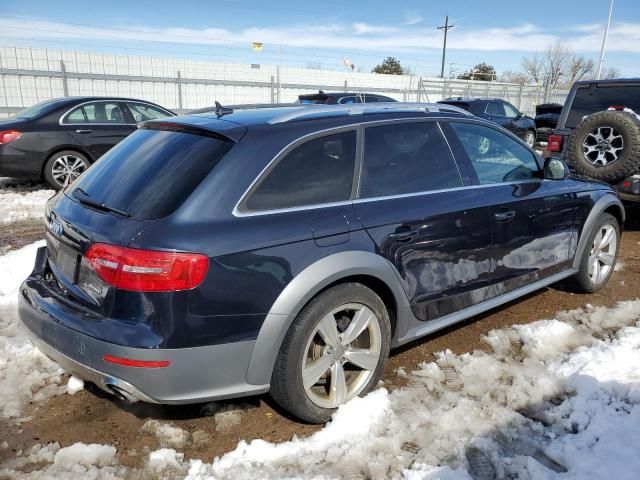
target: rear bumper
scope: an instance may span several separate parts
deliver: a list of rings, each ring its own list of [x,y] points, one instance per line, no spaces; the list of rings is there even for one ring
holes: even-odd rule
[[[25,153],[9,145],[0,146],[0,176],[27,178],[39,179],[41,177],[44,160],[37,156],[29,153]]]
[[[19,302],[19,315],[37,347],[67,371],[83,379],[94,383],[102,389],[133,401],[139,400],[152,403],[173,404],[195,403],[258,394],[268,391],[269,385],[254,385],[246,382],[246,376],[255,341],[247,341],[200,347],[172,349],[134,348],[113,344],[76,331],[62,323],[64,316],[56,314],[58,300],[53,296],[47,296],[41,278],[34,274],[24,282],[21,288]],[[137,360],[169,360],[169,365],[164,368],[147,368],[127,367],[106,362],[105,355]]]

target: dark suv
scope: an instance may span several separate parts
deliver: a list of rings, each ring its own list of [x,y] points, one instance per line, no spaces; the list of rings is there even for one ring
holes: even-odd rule
[[[557,127],[549,137],[548,144],[544,156],[565,160],[570,168],[587,177],[605,181],[615,185],[621,197],[636,204],[640,201],[640,98],[640,79],[615,79],[613,80],[583,81],[574,83],[562,110]]]
[[[440,103],[456,106],[464,109],[472,113],[476,116],[489,120],[502,126],[515,134],[531,147],[533,147],[536,141],[536,125],[534,119],[523,114],[514,106],[508,102],[498,98],[472,98],[456,97],[437,102]]]
[[[615,265],[625,213],[620,201],[608,185],[570,178],[561,160],[544,161],[519,139],[495,125],[446,105],[396,105],[322,106],[248,110],[149,122],[105,155],[80,178],[49,201],[46,208],[46,246],[39,249],[34,270],[20,289],[19,315],[40,349],[69,371],[124,399],[170,404],[190,403],[269,392],[281,405],[305,421],[324,422],[339,405],[376,387],[390,349],[569,277],[580,292],[595,292],[607,282]]]

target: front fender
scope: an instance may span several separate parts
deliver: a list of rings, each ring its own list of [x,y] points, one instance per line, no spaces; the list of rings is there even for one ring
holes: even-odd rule
[[[331,284],[351,276],[364,275],[374,277],[386,284],[393,294],[398,311],[409,309],[409,302],[394,268],[384,257],[370,252],[358,251],[346,251],[324,257],[306,268],[291,281],[278,297],[267,315],[258,335],[247,372],[247,382],[256,385],[269,383],[278,352],[289,327],[302,308],[318,293]]]

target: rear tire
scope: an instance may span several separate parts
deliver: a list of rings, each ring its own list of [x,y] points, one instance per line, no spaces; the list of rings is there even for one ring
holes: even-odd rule
[[[339,405],[357,396],[363,396],[375,388],[382,374],[384,361],[388,358],[391,340],[391,328],[389,315],[384,303],[377,294],[362,284],[346,283],[331,288],[319,294],[306,305],[293,322],[284,339],[273,370],[270,393],[277,403],[303,421],[314,423],[322,423],[328,421]]]
[[[72,150],[65,150],[52,154],[44,165],[44,178],[54,189],[59,190],[76,180],[90,165],[88,158],[82,153]]]
[[[596,292],[605,286],[613,272],[617,261],[620,244],[620,229],[617,219],[611,214],[603,213],[600,218],[595,228],[590,232],[580,263],[578,272],[571,280],[570,286],[572,290],[581,293],[592,293]]]

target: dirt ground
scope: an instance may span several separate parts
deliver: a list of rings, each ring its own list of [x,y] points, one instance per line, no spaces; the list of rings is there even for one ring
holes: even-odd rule
[[[281,411],[267,395],[220,403],[242,407],[241,423],[223,432],[218,432],[213,418],[201,413],[202,405],[182,406],[157,406],[142,404],[127,405],[89,385],[75,396],[63,395],[38,404],[31,405],[26,413],[32,419],[21,424],[0,420],[0,441],[7,439],[11,448],[0,451],[0,460],[14,456],[17,451],[38,443],[59,442],[63,447],[77,442],[111,444],[118,448],[120,463],[137,467],[145,458],[144,452],[159,448],[154,436],[138,432],[147,419],[157,419],[193,433],[198,430],[207,432],[211,437],[209,442],[203,445],[195,446],[190,442],[184,450],[185,458],[196,458],[209,461],[235,448],[240,439],[248,441],[258,438],[273,442],[278,442],[311,434],[321,427],[302,424]],[[409,372],[422,362],[434,361],[434,352],[450,349],[457,354],[485,348],[481,337],[492,329],[553,317],[557,311],[581,307],[586,304],[609,306],[621,300],[635,299],[640,296],[640,222],[632,220],[623,236],[620,257],[622,269],[614,274],[606,287],[594,295],[576,295],[564,290],[561,285],[547,288],[439,333],[414,342],[393,352],[386,366],[383,379],[385,388],[401,388],[405,380],[397,371],[400,367]],[[9,229],[1,228],[0,245],[11,244],[13,249],[41,238],[41,228],[38,222],[29,221],[13,224]]]

